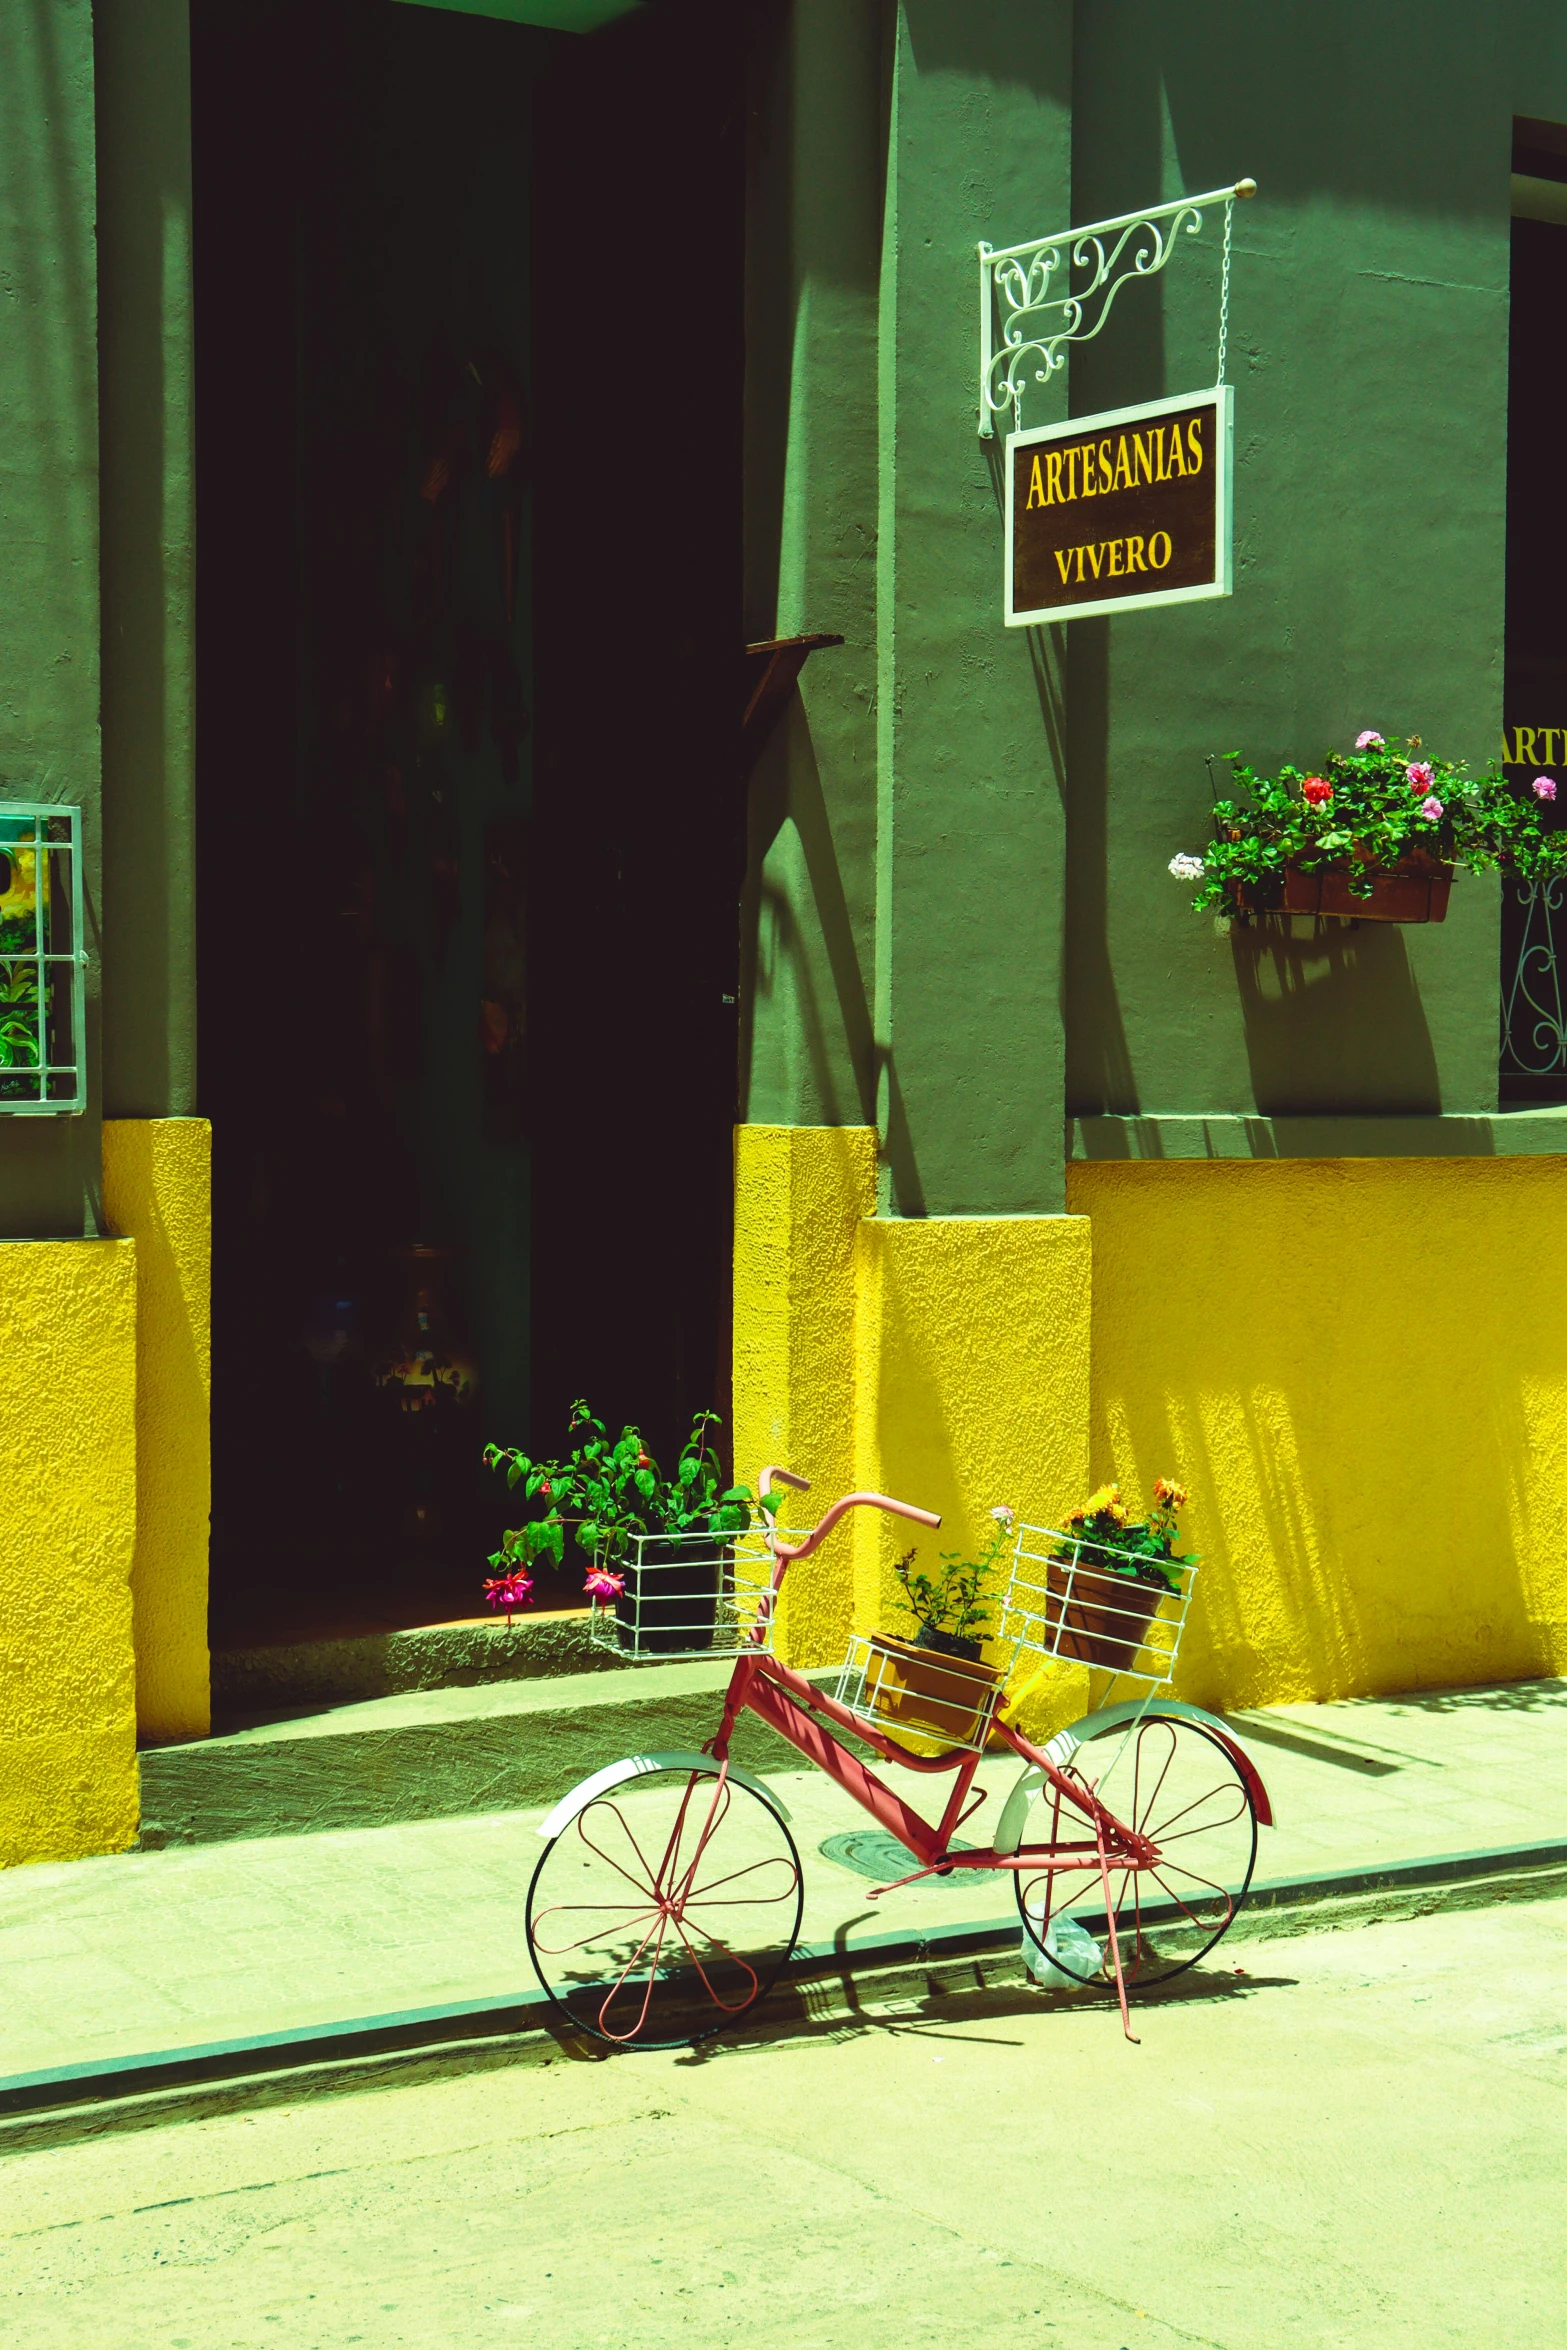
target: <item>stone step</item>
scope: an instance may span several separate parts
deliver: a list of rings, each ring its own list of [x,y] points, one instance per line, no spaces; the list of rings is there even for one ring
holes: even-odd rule
[[[590,1644],[588,1609],[491,1619],[473,1619],[367,1634],[214,1650],[211,1662],[214,1712],[227,1716],[309,1705],[349,1703],[416,1691],[475,1686],[491,1682],[624,1670],[615,1654]]]
[[[141,1756],[142,1848],[383,1825],[460,1814],[546,1806],[594,1770],[629,1753],[675,1747],[700,1748],[718,1727],[732,1660],[714,1659],[511,1680],[463,1688],[422,1690],[251,1721],[209,1739],[146,1749]],[[775,1766],[784,1749],[777,1737],[751,1716],[740,1724],[733,1751],[738,1762]]]

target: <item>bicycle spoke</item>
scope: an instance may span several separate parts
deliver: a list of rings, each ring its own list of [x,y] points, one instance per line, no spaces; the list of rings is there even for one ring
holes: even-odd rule
[[[1168,1839],[1170,1824],[1220,1798],[1234,1798],[1233,1809],[1196,1829],[1182,1830],[1181,1834],[1200,1833],[1228,1824],[1242,1816],[1248,1807],[1245,1791],[1237,1785],[1233,1790],[1217,1786],[1198,1796],[1157,1826],[1151,1824],[1143,1830],[1152,1840]]]
[[[729,2013],[739,2013],[755,1999],[759,1988],[759,1979],[750,1963],[713,1937],[704,1936],[714,1950],[740,1968],[750,1984],[750,1990],[739,2001],[726,2001],[710,1979],[707,1971],[686,1933],[683,1919],[677,1918],[675,1924],[695,1968],[714,2003]]]
[[[533,1931],[538,1939],[538,1925],[548,1919],[590,1914],[595,1910],[604,1915],[618,1917],[627,1928],[633,1926],[643,1918],[657,1916],[656,1907],[634,1912],[612,1909],[607,1905],[579,1905],[558,1904],[541,1913]],[[539,1944],[551,1955],[565,1955],[573,1950],[584,1948],[593,1940],[602,1938],[605,1929],[593,1926],[579,1941],[560,1944]]]

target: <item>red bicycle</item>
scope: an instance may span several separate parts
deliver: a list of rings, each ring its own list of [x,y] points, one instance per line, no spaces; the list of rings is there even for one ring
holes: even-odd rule
[[[538,1831],[546,1841],[529,1889],[525,1930],[540,1984],[571,2025],[614,2045],[670,2046],[703,2040],[749,2014],[777,1981],[797,1944],[803,1909],[803,1871],[784,1803],[762,1779],[729,1758],[735,1722],[749,1712],[827,1774],[906,1849],[915,1865],[874,1892],[961,1870],[1009,1873],[1024,1932],[1062,1977],[1114,1988],[1129,2038],[1128,1993],[1168,1981],[1200,1960],[1228,1930],[1247,1895],[1269,1799],[1254,1765],[1220,1719],[1166,1696],[1195,1569],[1159,1607],[1068,1533],[1019,1524],[999,1624],[1001,1649],[1085,1661],[1147,1686],[1141,1699],[1103,1705],[1038,1747],[1009,1722],[998,1675],[987,1697],[953,1706],[951,1722],[890,1691],[875,1641],[858,1638],[832,1695],[771,1651],[786,1568],[816,1550],[849,1510],[870,1507],[933,1529],[939,1517],[878,1493],[854,1493],[832,1504],[816,1527],[791,1542],[775,1527],[701,1558],[660,1537],[631,1578],[632,1598],[595,1611],[593,1635],[625,1656],[735,1655],[720,1723],[705,1748],[629,1756],[591,1775],[556,1805]],[[1023,1765],[984,1848],[958,1844],[957,1835],[988,1797],[973,1779],[985,1750],[1011,1750]],[[938,1821],[926,1820],[844,1738],[880,1762],[948,1786]],[[759,1484],[809,1490],[806,1479],[770,1467]],[[912,1720],[922,1753],[889,1733],[902,1704],[900,1728]]]

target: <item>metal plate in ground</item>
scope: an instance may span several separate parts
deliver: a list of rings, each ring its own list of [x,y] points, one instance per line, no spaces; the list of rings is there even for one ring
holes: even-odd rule
[[[889,1832],[871,1829],[857,1829],[835,1834],[822,1841],[817,1849],[823,1857],[861,1876],[880,1882],[888,1882],[906,1876],[919,1865],[914,1855]],[[922,1884],[960,1886],[998,1878],[1006,1872],[988,1869],[966,1868],[953,1871],[949,1877],[930,1876],[921,1880]],[[955,1840],[949,1849],[960,1852],[978,1849],[962,1840]]]

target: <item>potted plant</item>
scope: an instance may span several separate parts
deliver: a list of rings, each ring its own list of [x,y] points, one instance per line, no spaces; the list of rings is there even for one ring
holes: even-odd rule
[[[1071,1515],[1047,1566],[1046,1618],[1058,1655],[1120,1673],[1131,1669],[1160,1599],[1183,1591],[1183,1572],[1199,1563],[1195,1553],[1176,1558],[1177,1514],[1188,1500],[1186,1489],[1161,1476],[1154,1485],[1154,1508],[1146,1519],[1135,1522],[1115,1483],[1102,1487]]]
[[[935,1574],[918,1567],[918,1550],[911,1550],[893,1564],[905,1604],[918,1623],[913,1641],[881,1631],[869,1639],[864,1698],[874,1712],[952,1744],[971,1743],[987,1717],[1002,1679],[1002,1669],[982,1660],[982,1629],[991,1617],[988,1594],[1012,1534],[1013,1513],[1004,1507],[993,1510],[994,1532],[978,1560],[955,1552],[944,1552]]]
[[[1318,774],[1285,765],[1276,778],[1262,777],[1230,753],[1236,796],[1215,800],[1212,841],[1202,856],[1177,854],[1168,868],[1180,880],[1200,882],[1193,910],[1222,909],[1242,919],[1269,914],[1327,915],[1405,923],[1443,920],[1455,867],[1480,872],[1506,868],[1531,881],[1567,870],[1567,834],[1546,830],[1540,811],[1557,796],[1551,777],[1536,777],[1527,795],[1514,787],[1494,763],[1480,775],[1425,753],[1419,735],[1395,743],[1366,728],[1350,754],[1329,753]]]
[[[715,1412],[698,1413],[672,1478],[665,1479],[635,1424],[611,1441],[603,1424],[580,1398],[573,1407],[569,1433],[578,1443],[564,1460],[536,1461],[515,1448],[488,1445],[484,1459],[537,1507],[533,1516],[504,1534],[485,1587],[490,1604],[510,1610],[530,1603],[534,1563],[545,1557],[562,1564],[567,1528],[590,1563],[584,1590],[597,1606],[613,1602],[622,1646],[632,1654],[668,1654],[711,1646],[729,1540],[777,1507],[773,1496],[758,1500],[746,1487],[728,1483],[709,1435],[721,1424]]]

